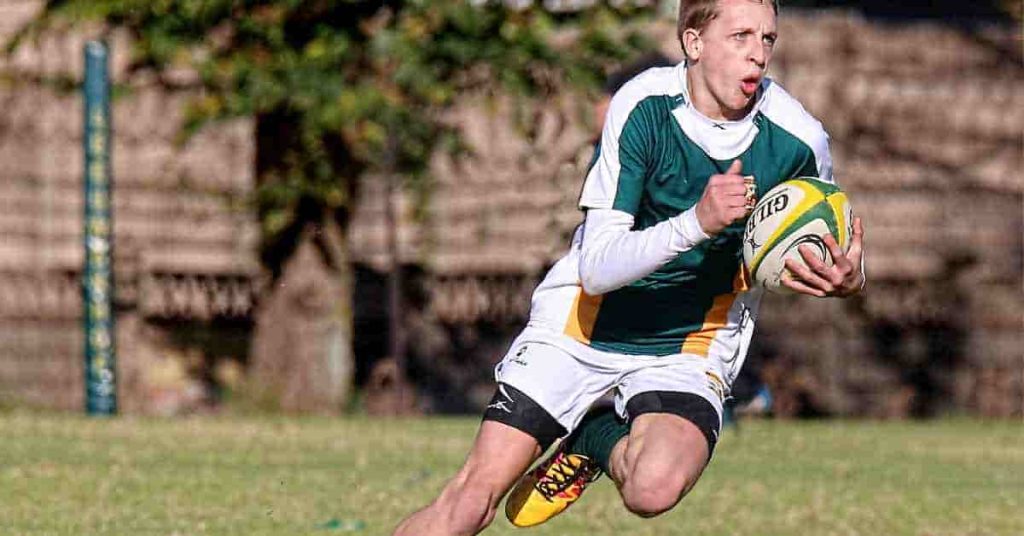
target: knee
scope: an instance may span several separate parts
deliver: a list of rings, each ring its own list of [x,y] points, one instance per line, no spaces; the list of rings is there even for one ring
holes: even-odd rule
[[[651,478],[638,482],[628,482],[622,489],[622,495],[624,504],[629,511],[641,517],[648,518],[662,514],[672,509],[682,498],[692,485],[685,478],[661,477],[657,478]]]

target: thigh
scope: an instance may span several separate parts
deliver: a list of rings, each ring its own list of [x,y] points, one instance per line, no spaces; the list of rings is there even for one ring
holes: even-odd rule
[[[700,461],[704,465],[713,453],[721,430],[723,409],[723,389],[717,375],[699,358],[675,360],[641,368],[630,372],[622,380],[616,400],[616,408],[620,415],[632,422],[635,429],[641,417],[648,415],[663,415],[675,417],[677,419],[664,419],[667,430],[674,430],[673,435],[678,435],[682,430],[697,431],[704,440],[704,458]],[[660,434],[661,427],[657,427],[655,433]],[[646,427],[641,427],[637,432],[643,432]]]
[[[671,490],[675,497],[683,495],[696,483],[709,461],[710,449],[703,433],[694,423],[677,415],[666,413],[645,413],[633,419],[625,454],[625,466],[628,472],[623,481],[653,486],[660,489]]]

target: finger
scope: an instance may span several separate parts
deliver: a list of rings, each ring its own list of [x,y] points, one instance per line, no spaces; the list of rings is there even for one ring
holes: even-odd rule
[[[842,249],[831,234],[826,234],[824,237],[824,242],[830,253],[833,259],[834,265],[840,268],[841,271],[848,271],[850,263]]]
[[[835,291],[835,285],[828,280],[813,271],[807,266],[793,259],[787,259],[784,266],[798,279],[803,283],[824,293]]]
[[[845,256],[855,264],[859,264],[862,253],[862,242],[864,234],[861,218],[855,216],[853,224],[853,231],[850,248]]]
[[[731,224],[745,217],[745,210],[741,207],[722,207],[719,213],[722,222],[723,222],[727,225]]]
[[[721,199],[723,203],[727,206],[731,207],[744,206],[744,208],[746,204],[746,200],[744,196],[731,194],[729,195],[723,195]]]
[[[826,297],[825,293],[819,289],[815,289],[796,279],[788,272],[785,272],[781,278],[781,283],[786,287],[799,293],[823,298]]]
[[[741,178],[738,182],[730,180],[721,182],[716,184],[715,187],[716,192],[722,195],[735,196],[746,199],[746,189]]]
[[[841,257],[846,264],[841,266],[837,265],[829,265],[819,258],[809,246],[801,245],[798,250],[806,264],[812,271],[822,279],[830,283],[833,288],[821,287],[827,292],[831,292],[837,287],[841,286],[846,276],[851,270],[849,263],[846,259]]]
[[[807,245],[802,245],[798,247],[798,251],[805,263],[810,269],[819,274],[823,274],[828,271],[829,266],[825,264],[823,260],[819,258],[814,249]]]
[[[742,219],[747,216],[747,211],[744,207],[740,206],[729,209],[727,213],[730,223],[732,223]]]
[[[731,164],[727,171],[724,173],[727,175],[738,175],[742,170],[742,163],[740,159],[735,159]]]
[[[742,176],[731,174],[721,174],[717,175],[713,175],[710,179],[708,183],[717,186],[735,186],[743,188],[743,191],[746,192],[746,185]]]

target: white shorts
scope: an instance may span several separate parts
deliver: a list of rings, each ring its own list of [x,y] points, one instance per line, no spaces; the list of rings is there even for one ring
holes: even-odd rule
[[[562,334],[538,327],[527,327],[514,341],[505,357],[494,367],[497,382],[512,386],[533,400],[569,432],[575,429],[592,405],[606,393],[613,392],[616,412],[624,419],[630,420],[631,401],[639,394],[654,392],[687,393],[701,397],[717,411],[719,430],[727,388],[722,381],[722,365],[711,358],[682,353],[662,356],[640,356],[611,353],[592,348]]]

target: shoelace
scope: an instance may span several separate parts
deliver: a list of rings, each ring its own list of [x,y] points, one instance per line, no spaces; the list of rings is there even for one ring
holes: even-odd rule
[[[546,472],[538,481],[535,487],[542,496],[549,501],[552,501],[554,496],[569,488],[577,479],[579,471],[587,472],[586,468],[582,467],[586,462],[581,461],[580,465],[576,466],[572,465],[570,457],[562,455],[555,459],[550,470],[553,475],[561,479],[550,477]]]

